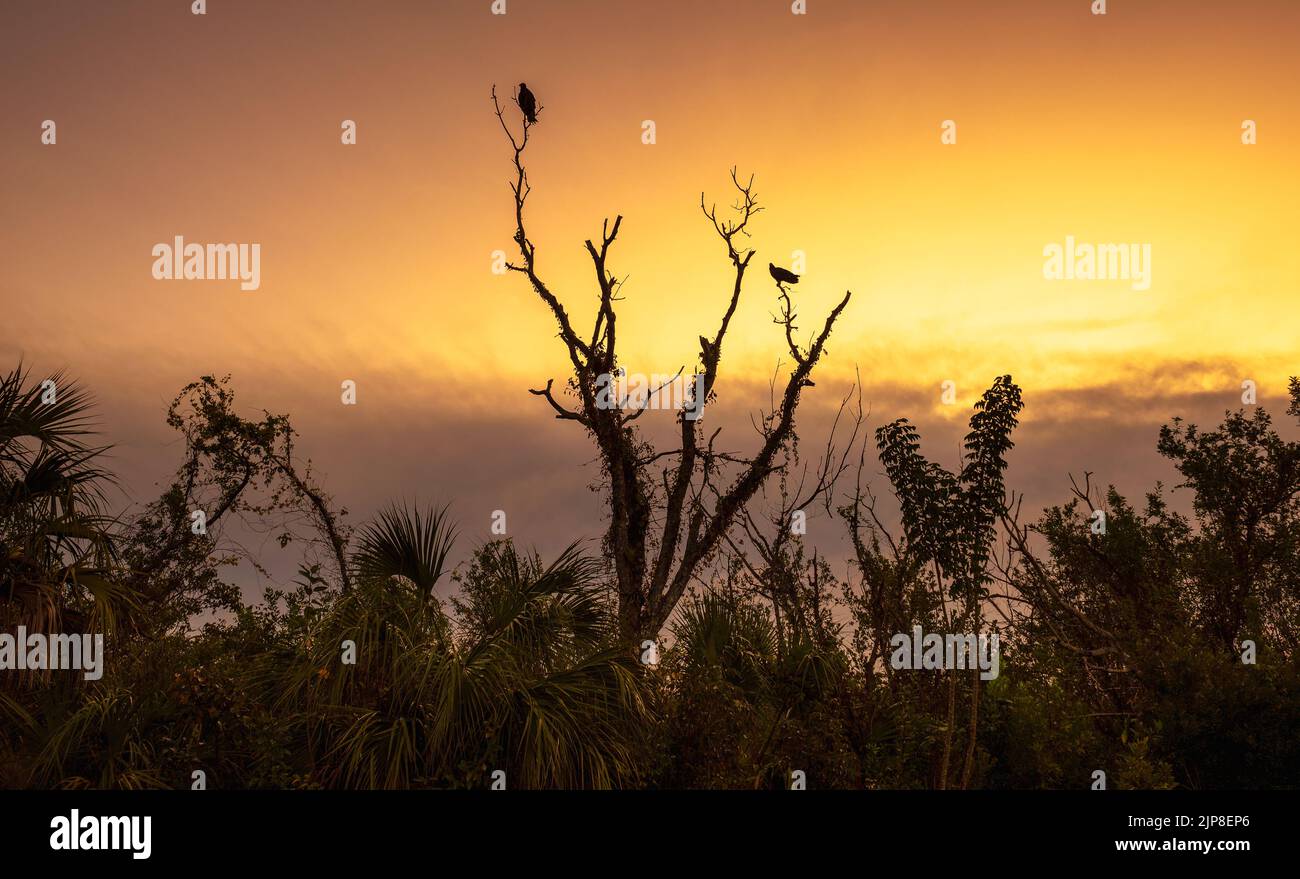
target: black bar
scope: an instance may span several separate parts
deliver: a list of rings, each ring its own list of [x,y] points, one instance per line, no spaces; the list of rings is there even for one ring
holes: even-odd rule
[[[1292,792],[934,792],[930,791],[798,792],[455,792],[433,791],[374,792],[131,792],[85,791],[0,793],[6,855],[11,861],[38,860],[74,868],[78,863],[116,864],[127,869],[145,866],[292,866],[423,862],[444,871],[463,858],[493,869],[513,863],[533,869],[579,861],[610,865],[615,871],[643,874],[691,851],[692,862],[812,865],[842,860],[864,866],[910,858],[929,867],[964,864],[1061,866],[1101,860],[1184,866],[1192,859],[1226,867],[1251,857],[1285,858],[1294,854],[1291,813],[1298,801]],[[53,850],[51,823],[76,811],[82,822],[89,816],[149,816],[149,858],[137,860],[127,848],[113,851]],[[1153,844],[1155,851],[1118,850],[1120,846]],[[1245,851],[1221,847],[1245,843]]]

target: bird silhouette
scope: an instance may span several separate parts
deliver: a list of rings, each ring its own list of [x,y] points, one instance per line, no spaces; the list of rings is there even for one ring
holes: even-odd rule
[[[769,271],[771,275],[779,284],[784,283],[794,284],[798,283],[800,276],[784,268],[778,267],[769,262]]]
[[[521,82],[519,86],[518,101],[527,121],[531,124],[537,122],[537,105],[535,96],[529,89],[526,84]]]

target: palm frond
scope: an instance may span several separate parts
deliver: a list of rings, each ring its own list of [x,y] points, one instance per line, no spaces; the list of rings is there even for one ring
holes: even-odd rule
[[[385,580],[396,577],[409,581],[425,597],[432,595],[434,587],[444,574],[447,560],[458,533],[450,518],[447,506],[426,511],[404,505],[391,507],[380,512],[378,519],[365,527],[359,537],[359,547],[352,559],[359,578],[374,578]]]

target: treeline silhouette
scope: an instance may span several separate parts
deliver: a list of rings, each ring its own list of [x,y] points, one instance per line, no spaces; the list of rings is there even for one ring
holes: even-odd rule
[[[104,676],[91,682],[75,671],[0,671],[0,787],[190,788],[199,770],[210,788],[488,788],[498,770],[512,787],[786,788],[799,770],[810,788],[1091,788],[1100,769],[1112,788],[1294,788],[1300,771],[1300,671],[1300,444],[1282,440],[1262,407],[1230,413],[1211,431],[1173,420],[1157,440],[1195,500],[1190,518],[1172,512],[1159,485],[1138,504],[1085,478],[1067,501],[1022,524],[1017,497],[1001,479],[1022,399],[1010,376],[999,377],[973,412],[960,467],[952,473],[922,457],[916,429],[901,419],[858,446],[857,484],[818,492],[853,544],[855,573],[847,583],[785,521],[799,494],[778,474],[772,528],[751,504],[655,636],[627,628],[610,549],[571,548],[547,560],[504,539],[478,546],[462,567],[447,569],[458,536],[449,509],[395,505],[353,530],[297,451],[287,417],[239,415],[229,381],[206,377],[181,390],[166,416],[183,441],[175,476],[156,500],[135,511],[113,512],[89,394],[62,374],[40,383],[20,366],[0,379],[0,632],[106,632]],[[927,632],[997,631],[1002,640],[1000,676],[981,682],[976,670],[897,670],[889,662],[891,636],[919,625]],[[223,538],[237,519],[301,550],[299,576],[249,603],[228,578],[241,553]],[[880,465],[899,504],[901,526],[888,528],[862,475]],[[1289,416],[1300,418],[1300,382],[1291,379]]]

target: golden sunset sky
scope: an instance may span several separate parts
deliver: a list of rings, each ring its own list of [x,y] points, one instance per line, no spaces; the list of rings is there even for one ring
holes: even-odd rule
[[[567,375],[551,317],[520,276],[491,274],[491,251],[511,248],[510,159],[488,97],[526,80],[545,106],[527,155],[534,189],[528,213],[543,276],[585,327],[597,299],[582,241],[598,234],[604,216],[625,215],[611,267],[627,279],[619,324],[624,364],[635,373],[688,371],[724,309],[730,281],[724,250],[698,209],[701,190],[722,207],[730,202],[728,168],[752,174],[765,211],[753,223],[754,269],[724,351],[719,407],[740,414],[762,401],[782,347],[766,265],[805,251],[808,269],[795,294],[802,327],[810,331],[848,288],[855,292],[806,407],[810,440],[857,370],[875,423],[906,415],[932,428],[934,456],[951,466],[970,404],[998,373],[1013,373],[1028,403],[1012,472],[1047,502],[1063,499],[1066,473],[1092,469],[1136,496],[1171,473],[1152,452],[1157,425],[1178,413],[1210,420],[1238,404],[1242,380],[1258,382],[1260,403],[1281,414],[1287,376],[1300,370],[1300,250],[1294,243],[1300,191],[1300,2],[1110,2],[1107,16],[1091,15],[1089,0],[808,0],[808,14],[792,16],[789,1],[509,0],[506,16],[491,15],[490,0],[375,2],[209,0],[207,15],[191,15],[189,0],[96,3],[16,0],[2,10],[0,355],[45,373],[65,366],[96,391],[129,498],[142,501],[177,462],[162,411],[179,387],[200,374],[230,374],[244,405],[291,413],[328,487],[361,518],[383,500],[406,496],[454,498],[471,534],[486,533],[488,509],[518,509],[524,539],[546,545],[599,534],[590,447],[524,391]],[[151,248],[180,234],[191,242],[260,242],[262,288],[243,293],[235,281],[154,281]],[[1152,287],[1141,292],[1125,281],[1047,281],[1042,249],[1071,235],[1080,241],[1151,244]],[[358,406],[338,403],[342,379],[358,382]],[[357,121],[358,144],[340,144],[341,120]],[[942,381],[956,382],[958,406],[940,403]],[[57,122],[57,145],[39,142],[44,119]],[[956,122],[957,144],[940,144],[941,122]],[[1257,122],[1258,144],[1241,144],[1246,119]],[[642,144],[642,121],[655,121],[656,144]],[[733,446],[753,445],[741,417]]]

